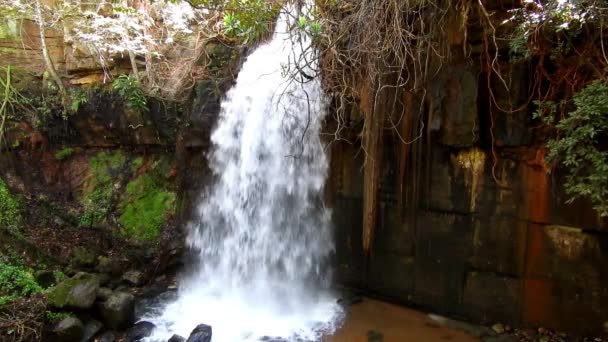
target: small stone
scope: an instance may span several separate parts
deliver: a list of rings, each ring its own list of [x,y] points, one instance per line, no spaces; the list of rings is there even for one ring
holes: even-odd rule
[[[128,330],[126,334],[126,342],[133,342],[138,341],[146,337],[151,336],[153,331],[156,327],[153,323],[146,321],[140,321]]]
[[[134,296],[128,293],[122,292],[114,292],[106,301],[101,304],[101,315],[105,324],[111,329],[120,329],[129,326],[134,320]]]
[[[547,334],[548,331],[544,328],[543,327],[539,327],[538,329],[538,333],[542,335]]]
[[[212,327],[208,325],[204,324],[199,324],[191,333],[189,337],[186,342],[210,342],[212,337]]]
[[[98,339],[98,342],[113,342],[117,339],[116,338],[113,332],[109,331],[105,331]]]
[[[128,284],[132,286],[136,286],[138,287],[144,284],[144,275],[141,271],[132,270],[123,274],[122,278],[121,279]]]
[[[101,322],[97,321],[98,320],[91,319],[84,324],[83,332],[83,336],[81,340],[83,342],[89,341],[102,329],[103,325]]]
[[[111,296],[113,292],[111,289],[104,287],[100,287],[97,292],[97,299],[102,300],[100,301],[105,301]]]
[[[53,331],[59,340],[65,342],[78,342],[82,339],[84,331],[84,327],[82,322],[77,318],[72,316],[68,316],[60,321],[54,328]]]
[[[185,338],[179,335],[175,334],[167,341],[170,342],[185,342],[186,340]]]
[[[505,332],[505,328],[503,324],[499,323],[497,323],[491,326],[492,330],[497,334],[503,334]]]

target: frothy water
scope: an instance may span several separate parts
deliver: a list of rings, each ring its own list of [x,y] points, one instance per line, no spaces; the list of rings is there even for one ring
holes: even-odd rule
[[[341,313],[335,298],[326,290],[328,283],[327,260],[333,249],[328,210],[324,208],[322,198],[328,165],[319,135],[325,102],[318,79],[311,79],[314,53],[307,37],[286,33],[295,15],[284,14],[280,17],[272,40],[256,49],[246,60],[233,87],[223,102],[218,125],[211,137],[213,146],[208,160],[216,178],[215,184],[202,197],[197,209],[198,219],[189,225],[188,245],[198,252],[198,265],[180,284],[178,299],[165,307],[160,315],[143,318],[156,324],[157,328],[149,341],[167,341],[174,333],[187,337],[196,325],[203,323],[213,326],[213,342],[258,341],[266,336],[296,341],[318,341],[322,335],[333,331]]]

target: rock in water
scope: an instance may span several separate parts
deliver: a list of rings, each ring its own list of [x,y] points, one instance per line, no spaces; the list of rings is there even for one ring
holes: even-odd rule
[[[204,324],[199,324],[192,332],[186,342],[209,342],[211,341],[212,333],[212,327],[208,325]]]
[[[128,326],[134,322],[134,296],[125,292],[114,292],[101,306],[101,315],[105,324],[108,328],[117,330]]]
[[[179,335],[175,334],[166,342],[185,342],[186,340],[185,338]]]
[[[59,308],[87,309],[91,308],[96,298],[98,290],[100,286],[99,279],[96,275],[87,273],[78,273],[73,277],[64,281],[57,285],[49,295],[49,301],[52,306]]]
[[[84,327],[82,322],[77,318],[72,316],[68,316],[60,321],[54,328],[53,331],[57,337],[58,341],[67,342],[78,342],[82,339],[84,332]]]
[[[126,334],[126,342],[133,342],[138,341],[146,337],[151,336],[153,331],[156,327],[153,323],[146,321],[140,321],[128,330]]]

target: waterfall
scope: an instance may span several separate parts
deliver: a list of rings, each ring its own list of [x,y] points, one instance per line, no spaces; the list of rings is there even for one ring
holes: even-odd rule
[[[319,80],[312,78],[315,58],[309,39],[303,34],[288,34],[293,16],[284,12],[278,20],[272,40],[256,49],[245,61],[234,85],[223,102],[218,124],[212,135],[212,149],[209,156],[210,166],[215,176],[214,184],[202,196],[197,208],[197,218],[189,224],[188,245],[198,254],[196,269],[181,280],[177,300],[167,305],[158,316],[145,318],[158,325],[150,341],[165,341],[175,333],[187,337],[197,324],[204,323],[213,326],[213,342],[258,341],[264,337],[281,338],[285,340],[317,341],[323,333],[331,332],[340,313],[336,300],[325,289],[327,285],[327,260],[333,248],[328,209],[324,208],[322,199],[328,164],[319,135],[323,118],[325,103]]]

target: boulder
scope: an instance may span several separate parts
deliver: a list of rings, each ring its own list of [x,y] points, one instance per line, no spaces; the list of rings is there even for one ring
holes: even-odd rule
[[[186,340],[185,338],[179,335],[175,334],[166,342],[185,342]]]
[[[92,319],[91,319],[84,324],[83,332],[83,336],[81,340],[81,342],[83,342],[92,341],[93,337],[102,329],[103,325],[102,323],[96,320]]]
[[[132,324],[134,320],[134,296],[125,292],[114,292],[101,304],[100,311],[103,321],[108,328],[117,330],[128,326]]]
[[[189,337],[186,342],[209,342],[211,341],[212,333],[212,327],[208,325],[204,324],[199,324],[191,333]]]
[[[53,307],[71,309],[87,309],[91,308],[97,296],[97,292],[100,286],[99,279],[96,275],[87,273],[78,273],[73,277],[58,284],[48,296],[49,302]]]
[[[125,338],[127,342],[133,342],[138,341],[146,337],[151,336],[152,332],[157,327],[153,323],[146,321],[140,321],[128,330]]]
[[[58,341],[67,342],[79,342],[83,338],[84,332],[84,327],[82,322],[77,318],[72,316],[68,316],[57,323],[53,329],[53,332],[57,338]]]
[[[121,279],[126,283],[132,286],[139,286],[143,285],[144,281],[144,275],[142,272],[135,270],[131,270],[129,271],[124,273]]]

